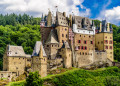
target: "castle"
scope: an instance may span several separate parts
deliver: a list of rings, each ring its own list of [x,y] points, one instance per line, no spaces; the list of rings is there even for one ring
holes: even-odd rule
[[[12,76],[18,76],[22,74],[29,69],[33,72],[35,71],[39,71],[39,74],[43,77],[47,76],[47,71],[54,69],[58,67],[70,68],[71,67],[76,67],[80,68],[81,67],[85,67],[91,65],[95,63],[100,63],[98,62],[105,63],[111,65],[114,60],[113,51],[113,37],[112,26],[105,20],[102,21],[99,28],[95,28],[94,21],[86,17],[77,16],[73,15],[69,15],[69,17],[67,17],[65,12],[62,13],[57,11],[55,17],[49,10],[48,15],[44,16],[42,15],[41,21],[40,24],[41,30],[40,28],[41,36],[41,41],[37,41],[34,48],[33,53],[32,55],[26,55],[22,47],[23,46],[16,46],[8,45],[6,49],[6,51],[3,57],[3,71],[0,72],[0,77],[7,77],[11,75],[12,73]]]

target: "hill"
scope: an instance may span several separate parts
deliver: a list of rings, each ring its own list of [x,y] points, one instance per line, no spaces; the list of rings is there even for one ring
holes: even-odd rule
[[[63,73],[54,75],[50,75],[44,78],[42,78],[44,82],[44,85],[42,86],[120,86],[120,69],[117,67],[110,67],[106,68],[103,68],[95,70],[90,70],[78,69],[74,69],[74,68],[71,70],[69,70]],[[8,86],[24,86],[25,81],[21,81],[17,82],[14,82],[9,84]]]

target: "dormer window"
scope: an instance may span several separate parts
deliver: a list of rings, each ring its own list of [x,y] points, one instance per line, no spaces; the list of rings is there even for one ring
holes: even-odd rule
[[[14,53],[17,54],[17,52]]]

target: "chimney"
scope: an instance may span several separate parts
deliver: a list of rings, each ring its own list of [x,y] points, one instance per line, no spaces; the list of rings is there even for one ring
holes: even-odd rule
[[[70,21],[70,27],[72,27],[72,15],[70,13],[69,17]]]
[[[63,12],[63,16],[66,17],[66,12]]]
[[[107,31],[110,32],[109,22],[108,24],[107,22]]]
[[[102,28],[102,23],[100,23],[100,28],[99,32],[101,32]]]

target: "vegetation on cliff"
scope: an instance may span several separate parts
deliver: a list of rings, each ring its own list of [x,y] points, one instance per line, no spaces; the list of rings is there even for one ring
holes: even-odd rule
[[[50,75],[44,78],[42,78],[43,82],[44,82],[43,86],[120,86],[120,69],[117,67],[109,67],[107,68],[103,68],[95,70],[91,70],[77,69],[70,70],[63,73],[54,75]],[[10,83],[9,86],[24,86],[26,82],[27,81],[24,81],[20,82]]]

